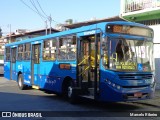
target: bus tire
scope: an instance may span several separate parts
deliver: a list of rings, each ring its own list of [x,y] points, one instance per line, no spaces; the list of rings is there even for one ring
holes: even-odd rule
[[[73,88],[73,85],[71,84],[73,84],[71,80],[68,82],[67,91],[68,89],[67,93],[67,97],[70,103],[74,104],[77,103],[77,97],[75,92]]]
[[[19,89],[23,90],[26,89],[26,85],[24,85],[24,81],[23,76],[22,74],[19,74],[18,79],[18,85]]]

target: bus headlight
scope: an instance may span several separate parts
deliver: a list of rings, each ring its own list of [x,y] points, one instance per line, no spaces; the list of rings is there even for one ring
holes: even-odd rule
[[[121,86],[118,85],[112,82],[107,79],[104,81],[110,86],[119,90],[121,89]]]
[[[114,88],[116,86],[113,82],[112,85]]]

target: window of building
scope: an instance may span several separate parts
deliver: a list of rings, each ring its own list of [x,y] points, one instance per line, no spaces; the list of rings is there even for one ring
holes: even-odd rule
[[[46,40],[44,41],[43,50],[43,60],[55,60],[56,58],[56,53],[57,39],[55,38],[53,39]]]
[[[61,60],[72,60],[76,59],[76,36],[72,35],[68,36],[60,37],[59,40],[59,44],[58,59]]]
[[[160,23],[160,19],[155,19],[151,20],[147,20],[141,21],[139,23],[147,25],[159,25]]]
[[[24,45],[24,60],[30,60],[31,49],[31,45],[32,44],[28,43]]]
[[[18,48],[18,55],[17,60],[23,60],[23,56],[24,58],[23,53],[23,45],[19,45]]]
[[[10,47],[8,47],[5,49],[6,53],[6,61],[10,61]]]

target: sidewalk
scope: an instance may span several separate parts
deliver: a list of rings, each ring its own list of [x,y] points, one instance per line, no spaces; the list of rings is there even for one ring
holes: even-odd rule
[[[156,89],[155,92],[155,98],[160,98],[160,89]]]

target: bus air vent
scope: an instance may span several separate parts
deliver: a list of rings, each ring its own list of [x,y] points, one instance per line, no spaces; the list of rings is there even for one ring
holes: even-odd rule
[[[119,78],[122,80],[141,80],[152,79],[153,78],[153,74],[118,74]]]

